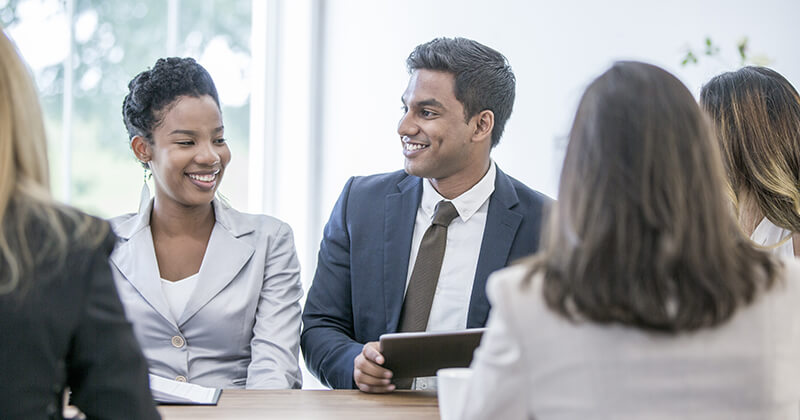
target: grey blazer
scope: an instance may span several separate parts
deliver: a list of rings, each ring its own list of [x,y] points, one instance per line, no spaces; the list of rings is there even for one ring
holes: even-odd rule
[[[137,214],[123,215],[110,220],[112,227],[119,239],[110,259],[114,278],[127,315],[149,364],[150,374],[211,387],[261,389],[301,388],[302,379],[298,359],[302,287],[291,227],[273,217],[240,213],[214,198],[213,203],[216,219],[199,273],[199,284],[188,301],[185,311],[176,320],[172,315],[161,288],[159,271],[149,224],[153,200]]]

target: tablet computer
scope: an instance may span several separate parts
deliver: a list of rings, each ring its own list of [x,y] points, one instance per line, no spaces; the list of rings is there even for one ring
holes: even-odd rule
[[[455,331],[399,333],[384,334],[380,336],[380,351],[384,357],[385,361],[383,366],[393,372],[394,377],[403,378],[435,376],[437,369],[453,367],[468,367],[471,363],[474,351],[478,346],[485,328],[477,328]]]

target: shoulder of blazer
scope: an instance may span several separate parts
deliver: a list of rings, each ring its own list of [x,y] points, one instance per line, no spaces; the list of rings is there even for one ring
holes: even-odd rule
[[[405,191],[414,186],[422,179],[408,174],[403,170],[399,170],[394,172],[378,174],[366,176],[358,176],[354,177],[350,188],[350,194],[364,195],[373,197],[376,195],[382,195]]]
[[[234,209],[229,205],[216,198],[212,202],[214,206],[216,220],[222,227],[228,231],[235,237],[239,237],[256,231],[277,232],[285,223],[276,218],[261,214],[253,214],[240,212]]]
[[[527,208],[541,209],[541,207],[549,205],[554,200],[538,191],[532,189],[523,183],[505,173],[498,167],[496,180],[495,182],[497,197],[503,204],[510,208],[517,204],[519,204]]]
[[[285,223],[274,217],[264,215],[241,213],[215,197],[212,202],[215,212],[216,221],[226,230],[236,237],[242,236],[257,230],[262,230],[268,232],[274,232],[280,229]],[[144,208],[142,212],[125,214],[108,220],[115,234],[123,240],[128,240],[144,228],[148,227],[153,204],[152,199],[150,204]]]
[[[130,213],[117,216],[108,220],[114,233],[122,240],[128,240],[136,234],[136,233],[149,226],[149,222],[153,204],[152,198],[150,202],[140,213]]]

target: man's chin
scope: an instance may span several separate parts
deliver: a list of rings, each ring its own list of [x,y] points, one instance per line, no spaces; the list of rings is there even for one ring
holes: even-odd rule
[[[415,165],[410,162],[407,158],[404,165],[405,172],[410,175],[415,176],[422,178],[428,178],[430,175],[430,171],[426,170],[425,168],[421,168],[419,165]]]

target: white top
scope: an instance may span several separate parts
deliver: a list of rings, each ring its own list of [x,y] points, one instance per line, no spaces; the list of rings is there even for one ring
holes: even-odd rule
[[[751,235],[751,240],[771,251],[774,255],[794,257],[794,252],[792,236],[792,232],[777,226],[770,221],[765,216]]]
[[[199,278],[199,272],[195,274],[175,282],[160,278],[163,292],[171,312],[176,320],[183,314],[190,297],[193,293],[197,285]]]
[[[481,180],[469,190],[451,200],[459,215],[449,224],[445,252],[426,331],[462,330],[466,328],[470,300],[488,212],[489,198],[494,191],[496,174],[496,164],[492,161],[487,172]],[[436,204],[444,199],[426,178],[423,182],[423,190],[420,205],[417,212],[410,254],[406,286],[408,287],[423,235],[432,223]],[[414,384],[413,389],[432,389],[436,386],[435,377],[417,378]]]
[[[800,313],[796,308],[800,298],[800,261],[790,258],[782,258],[785,268],[772,288],[749,305],[740,309],[726,322],[714,328],[674,336],[653,333],[625,326],[570,322],[549,309],[542,296],[542,277],[535,277],[529,287],[521,287],[526,267],[515,266],[498,272],[490,277],[487,288],[492,307],[486,332],[472,364],[474,373],[468,386],[463,412],[459,419],[510,419],[535,418],[540,420],[593,419],[770,420],[797,419],[800,410]]]

